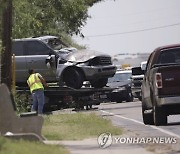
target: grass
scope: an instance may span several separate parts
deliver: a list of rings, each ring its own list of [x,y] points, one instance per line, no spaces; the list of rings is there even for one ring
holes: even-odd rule
[[[70,152],[63,147],[59,145],[58,146],[52,145],[46,145],[42,143],[38,142],[32,142],[21,140],[12,140],[1,137],[0,138],[0,153],[5,154],[41,154],[39,153],[46,154],[51,154],[49,153],[57,154],[61,153],[65,154],[69,154]]]
[[[100,134],[109,132],[113,134],[114,135],[119,135],[123,132],[120,128],[113,126],[112,125],[111,121],[103,118],[93,113],[75,113],[71,114],[60,114],[56,115],[44,116],[45,121],[43,127],[42,131],[44,136],[49,140],[79,140],[92,137],[98,137]],[[0,137],[0,153],[5,154],[37,154],[44,153],[42,154],[47,154],[51,153],[56,154],[62,153],[65,154],[69,154],[70,152],[62,146],[60,145],[47,145],[40,142],[32,142],[21,140],[12,140],[2,137]]]
[[[122,134],[122,130],[120,128],[113,126],[112,125],[111,121],[98,116],[94,113],[73,113],[71,114],[64,114],[52,115],[45,117],[45,120],[42,131],[44,136],[49,140],[81,140],[86,138],[95,137],[99,136],[100,134],[109,132],[110,133],[114,135],[118,135]]]

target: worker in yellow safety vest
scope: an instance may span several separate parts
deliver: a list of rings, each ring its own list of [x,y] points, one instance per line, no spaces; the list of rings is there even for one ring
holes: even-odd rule
[[[30,91],[32,95],[33,103],[31,110],[32,111],[37,111],[39,115],[40,114],[43,114],[44,100],[44,86],[48,87],[48,86],[45,80],[39,73],[34,73],[36,72],[32,69],[29,69],[29,75],[30,75],[27,81],[28,85],[29,85]]]

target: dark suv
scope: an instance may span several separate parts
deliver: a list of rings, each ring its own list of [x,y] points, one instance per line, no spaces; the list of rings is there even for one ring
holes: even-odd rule
[[[68,86],[74,88],[81,88],[84,81],[90,81],[91,85],[96,88],[100,88],[106,85],[108,78],[114,75],[116,71],[116,67],[112,63],[110,55],[101,54],[93,51],[84,51],[70,50],[64,49],[68,52],[62,52],[62,43],[57,36],[44,36],[42,37],[33,38],[17,39],[13,40],[13,52],[16,58],[16,81],[17,85],[22,85],[26,84],[26,82],[28,75],[28,68],[34,68],[36,72],[38,72],[44,76],[47,82],[59,82],[61,86],[65,83]]]
[[[132,70],[118,70],[114,76],[108,79],[108,81],[107,86],[115,89],[110,93],[107,94],[108,98],[110,101],[114,101],[118,103],[121,103],[122,101],[131,102],[133,101],[133,97],[131,89],[131,82]]]

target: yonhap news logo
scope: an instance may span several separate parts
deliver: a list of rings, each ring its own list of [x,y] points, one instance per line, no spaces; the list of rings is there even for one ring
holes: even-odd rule
[[[101,149],[102,148],[106,148],[112,145],[113,144],[151,144],[149,143],[154,144],[175,144],[177,143],[177,139],[174,137],[144,137],[119,137],[115,136],[113,137],[111,133],[103,133],[99,135],[97,141]]]
[[[100,147],[101,148],[106,148],[110,146],[111,146],[111,145],[113,141],[113,139],[111,133],[104,133],[100,135],[99,136],[97,140]]]

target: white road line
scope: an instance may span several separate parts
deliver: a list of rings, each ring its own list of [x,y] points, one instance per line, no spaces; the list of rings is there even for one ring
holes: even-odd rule
[[[144,123],[136,120],[134,119],[128,118],[123,116],[117,115],[113,113],[102,110],[100,110],[101,112],[109,114],[119,118],[127,120],[132,121],[139,124],[146,126],[146,127],[150,127],[164,133],[168,135],[176,137],[180,139],[180,135],[174,133],[163,129],[155,126],[149,125],[144,125]]]

